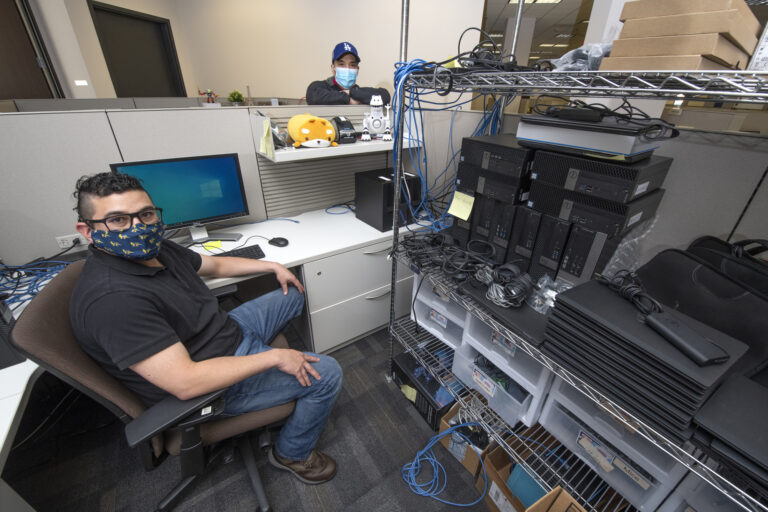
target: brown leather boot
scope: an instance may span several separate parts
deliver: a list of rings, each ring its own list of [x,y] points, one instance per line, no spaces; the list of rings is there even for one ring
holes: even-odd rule
[[[308,458],[302,461],[296,461],[284,459],[277,454],[273,445],[268,454],[268,460],[276,468],[292,472],[295,477],[307,484],[320,484],[330,480],[336,475],[336,463],[333,458],[314,449]]]

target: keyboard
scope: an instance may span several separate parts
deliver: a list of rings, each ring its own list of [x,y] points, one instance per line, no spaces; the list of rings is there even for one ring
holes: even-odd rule
[[[219,256],[240,257],[254,259],[261,259],[265,257],[265,254],[258,244],[240,248],[238,248],[224,252],[215,254],[215,256]]]

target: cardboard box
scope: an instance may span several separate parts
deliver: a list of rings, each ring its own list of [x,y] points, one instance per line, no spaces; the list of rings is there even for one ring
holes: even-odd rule
[[[627,57],[609,57],[603,58],[600,68],[601,71],[606,70],[674,70],[678,71],[695,70],[727,70],[727,67],[709,60],[699,55],[677,55],[673,56]]]
[[[507,512],[513,509],[517,512],[525,512],[525,507],[506,485],[511,473],[512,463],[510,456],[502,446],[496,446],[483,458],[488,479],[488,488],[484,501],[492,512]],[[551,449],[559,443],[555,438],[548,434],[542,438],[539,425],[535,425],[521,432],[519,437],[528,438],[535,435],[538,442],[537,446],[543,449]],[[528,459],[532,454],[528,447],[516,437],[510,437],[506,442],[522,460]],[[483,474],[480,470],[476,484],[477,490],[482,493],[484,486]]]
[[[485,466],[488,482],[487,492],[484,501],[488,507],[493,512],[507,512],[513,509],[517,512],[524,512],[525,508],[518,498],[512,494],[511,490],[507,487],[506,482],[510,475],[512,466],[510,456],[501,446],[496,446],[484,459]],[[476,485],[477,490],[482,493],[484,486],[482,471],[478,477]]]
[[[452,440],[450,435],[440,439],[441,444],[471,473],[473,477],[477,475],[481,468],[480,458],[486,456],[494,447],[494,443],[490,443],[479,455],[476,450],[464,443],[457,443]],[[457,403],[441,418],[439,432],[443,432],[450,427],[449,421],[456,415],[461,407],[461,403]]]
[[[749,56],[743,51],[718,33],[688,35],[624,39],[614,40],[611,52],[611,58],[643,56],[700,55],[708,59],[726,66],[744,70],[749,62]]]
[[[528,508],[525,512],[586,512],[584,508],[569,494],[559,486],[558,486]]]
[[[635,19],[628,20],[624,24],[619,39],[697,34],[720,33],[750,55],[754,52],[759,38],[745,26],[741,14],[736,10],[726,10],[724,11],[717,11]]]
[[[621,22],[633,19],[654,17],[703,12],[729,10],[737,10],[741,15],[743,24],[747,30],[758,37],[761,30],[760,22],[743,0],[636,0],[625,3],[620,17]]]

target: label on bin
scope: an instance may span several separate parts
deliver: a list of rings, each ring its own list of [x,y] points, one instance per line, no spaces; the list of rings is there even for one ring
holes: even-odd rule
[[[613,465],[626,474],[632,480],[645,490],[647,491],[650,487],[650,483],[643,477],[633,468],[625,463],[624,461],[617,457],[613,460]]]
[[[493,331],[491,335],[491,341],[496,344],[502,347],[509,355],[514,356],[516,348],[515,344],[509,341],[497,331]]]
[[[496,483],[495,481],[492,481],[488,494],[492,501],[496,505],[500,512],[516,512],[515,509]]]
[[[579,431],[577,438],[578,443],[595,461],[605,472],[609,472],[613,471],[614,467],[612,463],[616,457],[613,454],[598,443],[588,434],[583,431]]]
[[[429,318],[440,326],[444,329],[447,328],[448,319],[444,316],[433,309],[429,311]]]
[[[497,384],[477,368],[473,368],[473,379],[482,389],[490,397],[496,396],[495,395]]]

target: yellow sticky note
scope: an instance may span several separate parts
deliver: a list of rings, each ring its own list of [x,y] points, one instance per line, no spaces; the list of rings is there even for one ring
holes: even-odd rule
[[[474,197],[456,190],[454,193],[453,199],[447,213],[462,220],[466,221],[471,213],[474,201]]]
[[[274,159],[274,145],[272,139],[272,135],[270,123],[269,119],[265,118],[263,121],[263,135],[260,142],[260,153],[264,154],[268,159]]]
[[[208,250],[215,249],[221,249],[222,245],[221,241],[215,240],[217,241],[210,241],[203,244],[204,249]]]
[[[416,401],[417,393],[416,389],[408,385],[404,384],[405,385],[401,385],[401,390],[402,392],[410,401],[414,402]]]

